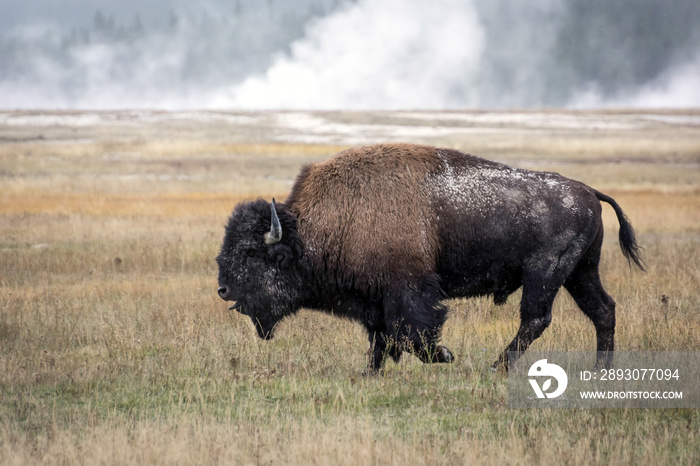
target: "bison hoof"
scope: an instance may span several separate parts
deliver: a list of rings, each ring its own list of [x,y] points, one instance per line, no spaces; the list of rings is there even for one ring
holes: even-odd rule
[[[436,358],[437,362],[444,363],[450,363],[454,362],[454,357],[452,353],[449,349],[444,346],[439,345],[436,349]]]
[[[507,362],[499,359],[493,363],[490,369],[491,373],[508,373],[509,368]]]

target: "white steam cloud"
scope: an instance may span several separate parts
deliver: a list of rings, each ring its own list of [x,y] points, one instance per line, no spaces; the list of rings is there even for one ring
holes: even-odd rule
[[[668,69],[659,77],[651,82],[632,90],[622,95],[611,97],[604,97],[599,90],[593,87],[579,93],[572,98],[568,106],[572,108],[674,108],[683,108],[700,107],[700,53],[694,59]]]
[[[482,59],[484,36],[477,14],[471,3],[460,0],[433,0],[428,9],[423,2],[399,0],[361,0],[308,27],[306,37],[292,44],[290,55],[279,57],[262,76],[249,78],[230,90],[230,97],[216,101],[216,105],[249,108],[333,109],[402,108],[448,108],[479,101],[471,85]]]

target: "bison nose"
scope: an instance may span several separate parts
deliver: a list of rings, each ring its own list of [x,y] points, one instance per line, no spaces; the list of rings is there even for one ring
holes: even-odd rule
[[[226,286],[222,286],[218,288],[218,293],[221,298],[225,300],[228,295],[229,291],[229,288]]]

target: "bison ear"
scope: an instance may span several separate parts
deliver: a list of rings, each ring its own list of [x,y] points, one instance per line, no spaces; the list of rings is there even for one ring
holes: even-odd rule
[[[264,234],[264,240],[267,245],[272,245],[280,242],[282,238],[282,230],[280,222],[276,210],[274,197],[271,203],[271,228],[269,232]]]
[[[286,268],[289,264],[293,257],[293,253],[291,248],[284,244],[279,243],[273,245],[268,248],[268,256],[270,260],[277,264],[278,267],[282,268]]]

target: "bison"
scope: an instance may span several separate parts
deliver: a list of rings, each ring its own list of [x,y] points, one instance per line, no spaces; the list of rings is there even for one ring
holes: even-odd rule
[[[496,304],[504,304],[510,294],[522,287],[519,331],[493,364],[507,368],[509,351],[519,355],[550,325],[552,303],[562,285],[594,324],[597,337],[597,365],[611,366],[614,347],[615,303],[601,285],[598,269],[603,235],[600,200],[612,206],[620,223],[619,240],[626,260],[644,269],[633,228],[618,204],[611,198],[582,183],[554,173],[519,169],[453,150],[410,144],[382,144],[345,150],[322,162],[303,167],[285,203],[261,200],[239,204],[230,216],[217,262],[219,267],[218,294],[223,300],[235,302],[230,308],[250,317],[260,338],[272,339],[277,323],[304,307],[355,320],[365,326],[370,344],[370,370],[380,370],[387,355],[397,362],[405,350],[427,362],[453,362],[453,353],[437,342],[448,313],[444,299],[492,295]]]

